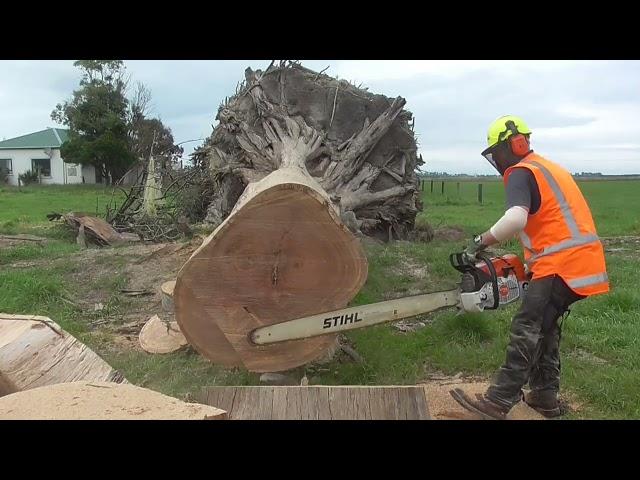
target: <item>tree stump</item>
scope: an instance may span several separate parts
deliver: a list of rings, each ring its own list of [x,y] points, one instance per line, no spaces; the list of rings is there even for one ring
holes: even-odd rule
[[[244,82],[238,86],[236,93],[222,104],[215,119],[219,121],[212,134],[194,156],[196,163],[209,165],[218,188],[208,211],[207,220],[217,226],[228,216],[247,185],[262,179],[280,166],[273,152],[273,134],[269,118],[285,123],[294,118],[298,124],[308,125],[322,139],[317,149],[304,160],[304,166],[336,206],[341,220],[355,233],[375,237],[381,240],[406,239],[414,227],[416,214],[422,209],[416,168],[424,163],[418,154],[411,112],[403,110],[406,102],[401,96],[393,99],[371,93],[347,82],[305,68],[294,62],[281,62],[277,65],[272,63],[265,71],[246,69]]]

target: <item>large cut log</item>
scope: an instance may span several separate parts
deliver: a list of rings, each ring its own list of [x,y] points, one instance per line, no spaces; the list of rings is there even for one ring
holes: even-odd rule
[[[20,391],[53,384],[83,380],[92,381],[102,381],[118,383],[127,383],[123,376],[111,367],[94,352],[62,329],[48,317],[36,316],[14,315],[0,313],[0,396]]]
[[[305,164],[321,147],[322,141],[318,134],[301,119],[286,118],[284,127],[277,119],[269,118],[263,122],[271,143],[262,151],[278,169],[260,180],[248,185],[230,214],[194,253],[179,272],[174,291],[176,318],[181,330],[191,345],[214,362],[225,365],[242,365],[254,372],[272,372],[290,369],[321,357],[336,342],[335,334],[257,347],[249,341],[249,333],[256,328],[303,316],[345,307],[367,280],[367,261],[360,242],[341,221],[338,208],[323,188],[307,171]]]

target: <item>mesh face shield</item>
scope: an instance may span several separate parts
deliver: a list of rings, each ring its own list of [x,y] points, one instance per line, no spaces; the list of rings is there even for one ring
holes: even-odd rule
[[[494,156],[497,145],[495,145],[486,149],[481,153],[484,158],[498,171],[500,171],[495,159]]]
[[[510,151],[509,143],[501,142],[486,149],[482,152],[483,157],[498,171],[500,175],[503,175],[508,167],[517,164],[521,159]]]

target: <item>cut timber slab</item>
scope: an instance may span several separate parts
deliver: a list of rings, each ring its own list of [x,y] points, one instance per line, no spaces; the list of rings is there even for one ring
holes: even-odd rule
[[[88,382],[84,381],[53,385],[11,394],[0,398],[0,419],[55,420],[183,420],[227,419],[226,411],[210,406],[184,402],[151,390],[128,384],[118,384],[106,382]]]
[[[214,405],[227,411],[230,419],[237,420],[429,420],[430,416],[425,391],[421,386],[308,386],[304,387],[270,386],[265,387],[255,386],[229,386],[225,387],[204,387],[196,400],[205,404]]]
[[[0,312],[0,396],[20,391],[54,384],[84,380],[97,382],[104,381],[119,383],[127,383],[121,374],[110,366],[94,352],[65,331],[48,317],[4,314]]]
[[[168,281],[162,284],[160,289],[161,293],[161,302],[163,310],[169,313],[174,313],[174,308],[173,295],[176,282],[175,280],[171,280],[173,281]]]
[[[179,328],[177,322],[164,322],[157,314],[149,319],[140,332],[139,337],[139,342],[142,349],[150,353],[161,354],[171,353],[184,347],[189,344]]]

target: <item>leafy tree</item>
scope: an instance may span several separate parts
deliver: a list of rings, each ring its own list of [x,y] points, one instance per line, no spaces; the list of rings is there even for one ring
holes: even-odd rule
[[[122,61],[99,60],[83,60],[74,62],[74,66],[79,67],[83,73],[79,89],[74,91],[71,100],[57,105],[51,116],[54,121],[69,127],[69,139],[61,146],[61,155],[67,162],[93,165],[107,179],[116,180],[121,177],[135,160],[129,144],[129,102],[126,97],[127,81],[124,75],[124,66]]]
[[[156,156],[160,156],[170,161],[183,153],[183,149],[174,145],[174,140],[170,129],[162,124],[161,119],[147,118],[152,93],[139,81],[129,100],[127,97],[129,91],[129,79],[125,74],[125,66],[121,60],[81,60],[73,63],[82,73],[79,90],[74,90],[72,100],[57,105],[51,116],[54,121],[69,127],[69,139],[61,146],[61,156],[68,162],[94,165],[104,178],[116,181],[138,160],[146,160],[152,152]]]
[[[168,160],[172,160],[183,154],[183,148],[175,145],[171,129],[165,126],[160,119],[154,118],[142,118],[135,123],[132,127],[131,137],[132,149],[135,155],[139,158],[148,159],[149,155],[153,152],[154,156],[160,156]]]

